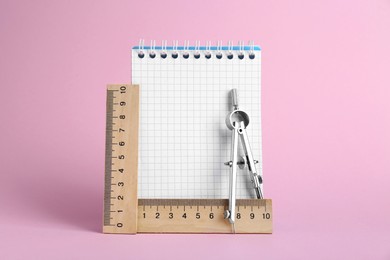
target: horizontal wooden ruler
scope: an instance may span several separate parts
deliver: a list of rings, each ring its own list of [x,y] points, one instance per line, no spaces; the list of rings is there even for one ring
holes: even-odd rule
[[[228,220],[224,219],[224,212],[228,207],[228,199],[139,199],[138,204],[138,223],[137,232],[142,233],[244,233],[272,233],[272,200],[246,199],[241,199],[236,201],[236,220],[234,226],[230,224]]]
[[[230,224],[228,220],[224,219],[224,212],[228,207],[228,199],[138,199],[137,195],[138,157],[139,100],[139,86],[124,84],[108,85],[107,92],[106,138],[105,183],[103,233],[120,233],[124,234],[147,233],[272,233],[272,201],[268,199],[261,200],[255,199],[242,199],[236,201],[236,220],[234,226]]]

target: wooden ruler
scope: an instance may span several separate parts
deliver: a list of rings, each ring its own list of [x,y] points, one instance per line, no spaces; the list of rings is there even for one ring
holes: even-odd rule
[[[104,207],[104,214],[103,233],[136,233],[137,229],[137,204],[138,206],[137,191],[138,161],[138,137],[139,115],[139,87],[135,85],[108,85],[107,92],[106,137],[105,180]]]
[[[224,212],[228,207],[228,199],[139,199],[138,210],[138,232],[143,233],[239,233],[272,233],[272,201],[267,199],[266,200],[252,199],[242,199],[236,201],[236,219],[234,227],[224,217]]]
[[[224,212],[228,207],[228,199],[137,199],[138,151],[139,105],[139,86],[120,83],[119,85],[109,85],[107,89],[106,147],[105,185],[104,204],[104,214],[103,233],[126,233],[130,234],[141,233],[272,233],[272,201],[268,199],[261,200],[255,199],[244,199],[236,201],[236,219],[234,227],[224,217]]]

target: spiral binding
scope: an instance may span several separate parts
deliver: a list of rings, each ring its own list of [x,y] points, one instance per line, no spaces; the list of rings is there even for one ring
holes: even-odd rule
[[[215,58],[221,59],[225,56],[229,59],[236,57],[241,60],[245,59],[246,57],[250,59],[255,59],[255,48],[254,41],[249,41],[248,45],[245,46],[244,41],[238,41],[238,48],[233,46],[233,41],[228,41],[227,47],[222,47],[222,41],[218,41],[216,45],[213,50],[215,50]],[[176,59],[180,57],[187,59],[190,57],[190,41],[185,40],[183,46],[179,48],[177,40],[173,42],[172,47],[167,47],[167,40],[163,40],[159,49],[159,54],[162,59],[166,59],[168,56],[168,50],[172,59]],[[149,47],[145,48],[145,41],[141,38],[137,49],[138,57],[141,59],[148,57],[152,59],[157,58],[156,41],[152,39]],[[206,41],[206,46],[201,48],[200,41],[195,41],[195,45],[191,48],[191,52],[194,58],[198,59],[202,57],[209,59],[213,58],[211,46],[212,46],[211,41]]]

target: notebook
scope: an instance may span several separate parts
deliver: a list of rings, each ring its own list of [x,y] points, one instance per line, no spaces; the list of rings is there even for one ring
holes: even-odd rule
[[[200,46],[199,42],[195,46],[183,45],[167,46],[165,42],[162,46],[136,46],[132,48],[132,84],[140,84],[140,108],[138,193],[140,198],[227,198],[229,191],[229,180],[230,168],[223,163],[230,161],[232,133],[225,124],[226,115],[233,110],[229,93],[231,89],[237,88],[240,108],[249,114],[250,120],[247,130],[255,160],[260,161],[257,165],[258,172],[262,176],[261,97],[261,48],[252,44],[246,45],[210,46]],[[248,170],[238,170],[237,181],[237,198],[256,198]]]

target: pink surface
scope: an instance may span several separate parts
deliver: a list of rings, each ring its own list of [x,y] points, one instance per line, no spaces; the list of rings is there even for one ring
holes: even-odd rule
[[[2,88],[0,99],[1,132],[0,217],[0,259],[132,259],[204,259],[208,258],[219,259],[286,259],[390,259],[390,4],[389,0],[299,1],[87,1],[19,1],[1,0],[0,5],[0,74]],[[103,187],[105,116],[105,84],[130,82],[130,48],[141,38],[162,40],[254,40],[263,47],[263,105],[265,194],[274,202],[274,235],[143,235],[129,236],[101,234]]]

